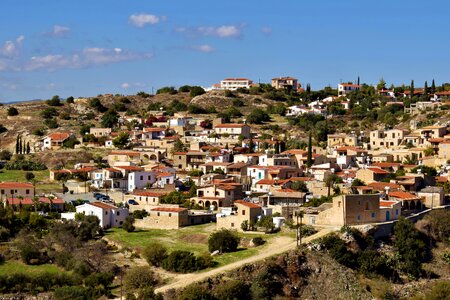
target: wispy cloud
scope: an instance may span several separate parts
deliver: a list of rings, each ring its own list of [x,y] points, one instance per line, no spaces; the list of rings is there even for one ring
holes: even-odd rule
[[[10,40],[6,41],[2,47],[0,49],[0,55],[7,58],[11,58],[19,56],[23,41],[25,40],[25,36],[21,35],[14,40]]]
[[[132,83],[125,82],[121,84],[121,88],[125,89],[134,88],[142,88],[148,86],[146,85],[145,84],[140,82],[136,82]]]
[[[68,27],[60,25],[54,25],[51,31],[44,34],[51,37],[59,38],[69,36],[71,29]]]
[[[147,25],[154,25],[166,20],[168,18],[164,16],[159,16],[151,14],[146,14],[142,13],[140,14],[134,14],[130,16],[129,17],[129,22],[134,26],[141,28]]]
[[[261,32],[265,35],[271,35],[272,33],[272,28],[265,26],[261,28]]]
[[[220,38],[239,38],[242,34],[242,26],[232,25],[224,25],[220,26],[202,26],[194,28],[183,27],[179,27],[175,28],[176,32],[184,34],[189,37],[204,36],[212,36]]]
[[[55,54],[57,55],[34,56],[24,65],[24,69],[27,71],[43,70],[54,71],[61,69],[74,69],[111,64],[120,62],[137,60],[150,59],[153,55],[150,53],[144,53],[125,50],[118,48],[111,49],[99,48],[86,48],[80,52],[71,55]]]
[[[194,50],[206,53],[210,53],[215,51],[215,50],[212,46],[205,44],[201,45],[195,45],[191,47]]]

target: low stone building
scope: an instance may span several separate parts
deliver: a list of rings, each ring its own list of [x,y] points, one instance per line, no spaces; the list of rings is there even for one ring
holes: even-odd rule
[[[221,228],[237,230],[241,231],[241,224],[246,221],[250,224],[255,224],[257,221],[259,216],[261,216],[263,211],[261,206],[253,203],[240,200],[234,202],[235,209],[234,214],[230,215],[226,215],[220,214],[217,215],[217,229],[221,229]]]

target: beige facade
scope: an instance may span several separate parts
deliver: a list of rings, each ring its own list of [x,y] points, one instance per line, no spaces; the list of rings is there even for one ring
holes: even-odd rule
[[[296,90],[298,87],[298,81],[296,78],[290,77],[280,77],[276,78],[273,78],[271,81],[272,88],[273,87],[277,89],[281,89]]]
[[[316,213],[306,213],[304,219],[305,224],[330,225],[337,226],[350,225],[359,225],[366,224],[389,221],[396,219],[401,215],[401,203],[396,201],[380,201],[380,194],[372,194],[370,195],[342,195],[334,198],[333,200],[332,207]]]
[[[30,198],[34,197],[34,188],[33,184],[29,183],[11,182],[3,182],[1,183],[0,184],[0,195],[1,199],[12,198],[22,197],[26,198]]]
[[[234,215],[225,216],[221,217],[217,217],[217,229],[222,229],[222,228],[235,230],[242,231],[241,225],[245,220],[250,224],[255,224],[258,218],[262,213],[262,209],[259,205],[241,200],[239,200],[234,202],[236,210]]]
[[[178,229],[185,226],[189,225],[189,213],[188,209],[184,208],[170,207],[156,207],[149,211],[149,215],[141,220],[137,219],[134,226],[142,228],[163,229]]]
[[[445,193],[443,188],[441,187],[431,186],[425,188],[418,192],[418,197],[422,199],[422,202],[426,207],[431,208],[440,206],[444,204],[445,202]]]
[[[382,180],[386,178],[389,173],[389,172],[386,171],[380,168],[374,167],[370,167],[372,168],[367,168],[359,169],[356,173],[356,178],[357,178],[361,180],[367,184],[369,183],[382,181]]]
[[[357,144],[357,138],[355,135],[339,134],[331,134],[327,136],[327,146],[330,148],[338,146],[344,146],[342,145],[349,146],[356,146]]]
[[[372,149],[383,148],[396,148],[400,146],[406,134],[406,131],[397,129],[392,129],[390,130],[376,130],[370,132],[370,146]]]
[[[173,160],[174,162],[172,166],[178,170],[188,170],[199,169],[200,165],[205,163],[207,154],[209,153],[205,152],[201,152],[192,151],[190,152],[177,152],[173,154]]]
[[[250,138],[251,136],[251,127],[245,124],[234,124],[231,123],[227,124],[220,124],[216,125],[214,129],[217,135],[226,135],[231,136],[236,138],[240,136],[241,135],[245,138]]]
[[[98,137],[102,137],[109,136],[111,133],[111,128],[90,128],[90,134],[91,134],[98,138]]]

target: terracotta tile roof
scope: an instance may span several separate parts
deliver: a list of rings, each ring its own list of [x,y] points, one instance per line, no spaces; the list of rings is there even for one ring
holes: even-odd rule
[[[175,175],[169,172],[161,172],[157,174],[157,177],[168,177],[173,176]]]
[[[144,168],[136,166],[115,166],[115,168],[121,169],[129,171],[143,171],[144,169]]]
[[[288,181],[312,181],[313,179],[314,178],[306,177],[292,177],[288,179],[290,180]]]
[[[373,182],[367,185],[375,189],[380,191],[384,191],[385,189],[385,187],[389,187],[391,191],[395,189],[398,190],[402,187],[401,186],[397,184],[388,182]]]
[[[138,196],[155,197],[161,197],[167,194],[168,193],[163,192],[159,192],[145,191],[140,191],[138,192],[134,192],[133,195]]]
[[[13,188],[29,188],[29,189],[33,188],[33,184],[29,183],[21,182],[1,182],[0,184],[0,188],[4,189]]]
[[[349,87],[360,88],[360,85],[354,84],[342,83],[339,85]]]
[[[284,154],[293,154],[302,155],[307,154],[307,151],[299,149],[290,149],[292,150],[287,150],[281,153]]]
[[[117,207],[112,205],[101,202],[92,202],[85,204],[87,205],[91,205],[99,208],[106,209],[116,209]]]
[[[53,141],[63,141],[70,137],[70,133],[64,132],[54,132],[56,133],[52,133],[49,135],[47,136]]]
[[[398,198],[404,200],[414,200],[418,199],[418,197],[410,193],[401,191],[392,191],[394,192],[389,192],[388,196],[391,197]]]
[[[288,180],[275,180],[267,179],[263,179],[256,182],[256,184],[265,185],[274,185],[276,183],[281,185],[286,183],[290,181]]]
[[[146,132],[163,132],[167,130],[164,128],[144,128],[143,131]]]
[[[379,208],[384,207],[391,207],[397,203],[399,202],[396,201],[380,201],[379,206],[381,207]]]
[[[238,200],[234,201],[235,205],[236,203],[239,204],[240,204],[250,208],[261,208],[261,206],[253,203],[242,200]]]
[[[435,178],[436,182],[443,183],[447,182],[448,181],[448,177],[442,176],[436,176]]]
[[[374,166],[382,168],[398,167],[402,164],[398,163],[384,162],[376,162],[378,163],[373,163],[372,166]]]
[[[187,208],[169,207],[157,207],[153,209],[151,209],[151,211],[162,212],[170,212],[177,213],[189,210]]]
[[[12,198],[12,197],[6,199],[10,205],[19,205],[20,203],[23,205],[33,205],[33,199],[31,198],[25,198],[21,199],[16,197]],[[63,200],[59,198],[55,198],[50,202],[49,198],[45,197],[39,197],[38,201],[41,203],[45,203],[47,204],[51,203],[56,204],[63,204],[65,203],[64,200]]]
[[[388,174],[390,173],[384,170],[379,168],[374,168],[376,167],[372,168],[370,167],[368,168],[367,169],[375,173],[375,174],[386,175],[384,174]]]
[[[224,123],[226,124],[219,124],[214,127],[217,128],[241,128],[245,126],[249,126],[245,124],[244,124]]]

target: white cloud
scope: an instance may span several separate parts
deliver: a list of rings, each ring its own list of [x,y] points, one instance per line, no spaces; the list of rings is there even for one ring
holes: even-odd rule
[[[142,14],[134,14],[129,17],[129,22],[133,25],[141,28],[147,25],[154,25],[158,23],[167,19],[165,16],[158,16],[151,14],[146,14],[140,13]]]
[[[176,32],[184,34],[190,37],[201,36],[212,36],[222,38],[239,38],[242,34],[242,26],[230,25],[223,25],[221,26],[202,26],[194,28],[179,27],[175,28]]]
[[[66,55],[58,54],[54,55],[36,56],[32,57],[30,61],[25,64],[24,69],[30,71],[45,69],[45,70],[52,71],[70,68],[70,69],[85,68],[93,66],[105,65],[120,62],[137,60],[150,59],[153,54],[145,53],[135,52],[118,48],[109,49],[93,47],[94,48],[85,48],[80,52],[70,55]]]
[[[136,88],[142,88],[147,86],[146,84],[139,82],[129,83],[125,82],[121,84],[121,86],[123,89]]]
[[[17,57],[20,53],[21,47],[23,42],[25,38],[23,35],[19,35],[14,41],[9,40],[4,43],[3,47],[0,48],[0,54],[5,57],[10,58]]]
[[[272,32],[272,28],[268,27],[262,27],[261,30],[262,33],[266,35],[270,35]]]
[[[212,46],[205,44],[201,45],[193,46],[192,49],[202,52],[206,53],[210,53],[214,51],[215,50]]]
[[[70,28],[65,26],[58,25],[54,25],[52,30],[51,35],[54,37],[67,37],[70,32]]]
[[[128,89],[130,86],[130,84],[125,82],[126,83],[122,83],[121,86],[123,89]]]

